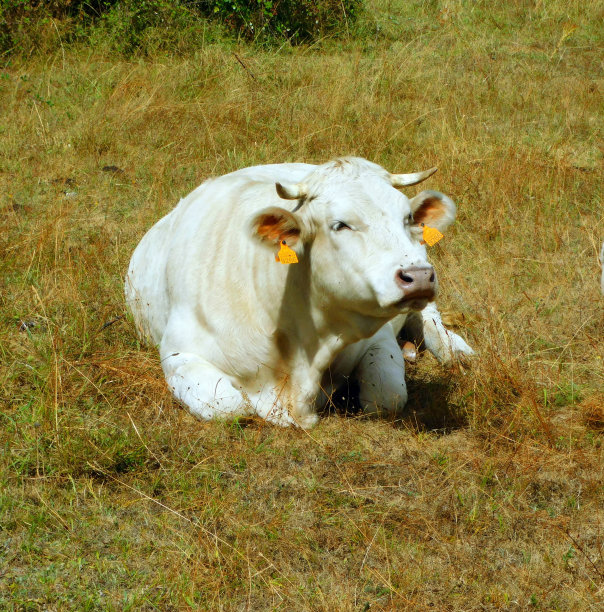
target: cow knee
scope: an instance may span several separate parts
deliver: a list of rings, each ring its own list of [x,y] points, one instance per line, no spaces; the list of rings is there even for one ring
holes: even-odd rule
[[[404,372],[404,365],[390,361],[385,363],[373,362],[371,368],[364,368],[356,374],[359,385],[359,400],[364,411],[369,414],[388,414],[397,413],[404,408],[408,397]]]
[[[359,386],[359,400],[364,411],[369,414],[391,414],[396,413],[403,409],[407,401],[407,390],[405,380],[405,366],[401,351],[396,342],[393,333],[387,330],[382,332],[378,342],[368,348],[356,369],[356,376]]]
[[[407,402],[408,396],[406,385],[404,381],[391,385],[387,387],[376,385],[370,383],[362,386],[359,396],[359,401],[364,412],[369,415],[382,416],[397,414],[403,410]]]

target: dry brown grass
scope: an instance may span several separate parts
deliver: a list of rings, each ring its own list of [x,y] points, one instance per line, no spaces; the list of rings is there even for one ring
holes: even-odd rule
[[[52,55],[11,59],[0,72],[0,185],[2,453],[0,459],[0,607],[8,609],[439,610],[597,610],[604,599],[602,415],[604,311],[598,280],[597,247],[603,237],[601,7],[575,2],[515,2],[495,8],[478,2],[390,3],[375,1],[379,37],[276,52],[237,49],[246,71],[226,46],[206,46],[190,57],[120,61],[99,50],[62,48]],[[123,308],[122,279],[132,250],[147,228],[204,178],[253,164],[280,161],[321,161],[345,154],[362,155],[400,173],[438,165],[441,171],[429,183],[459,202],[459,223],[431,253],[441,279],[441,305],[480,354],[471,368],[443,369],[428,355],[409,368],[410,412],[402,423],[368,421],[342,411],[327,415],[311,433],[276,429],[258,421],[201,424],[177,407],[166,390],[155,350],[141,345]]]

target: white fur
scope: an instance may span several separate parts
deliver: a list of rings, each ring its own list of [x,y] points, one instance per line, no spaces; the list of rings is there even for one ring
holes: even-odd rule
[[[389,174],[381,167],[362,159],[350,158],[322,165],[284,164],[247,168],[202,184],[147,232],[133,254],[126,279],[126,298],[140,333],[158,344],[164,373],[175,397],[199,418],[208,419],[255,413],[276,424],[309,427],[316,423],[318,404],[350,374],[359,379],[361,401],[367,412],[400,410],[407,400],[403,359],[395,338],[408,314],[416,312],[400,302],[404,294],[394,278],[399,268],[427,265],[426,250],[408,219],[413,207],[409,199],[391,186]],[[298,227],[300,232],[291,242],[301,261],[287,266],[274,261],[278,240],[268,236],[250,235],[265,210],[273,216],[281,209],[290,227]],[[463,340],[445,329],[435,306],[428,305],[424,319],[425,345],[442,361],[473,352]],[[286,185],[304,184],[306,198],[292,215],[294,204],[278,197],[276,182]],[[455,218],[455,204],[437,192],[427,192],[443,200],[442,232]],[[334,230],[337,221],[345,222],[351,229]],[[280,188],[282,196],[293,195]]]

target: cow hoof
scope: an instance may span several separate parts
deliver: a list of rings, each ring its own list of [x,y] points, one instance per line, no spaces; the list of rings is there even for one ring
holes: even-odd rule
[[[301,428],[306,430],[313,428],[317,423],[320,417],[316,414],[309,414],[302,417],[295,418],[296,425]]]
[[[459,336],[449,331],[447,334],[447,341],[442,343],[442,351],[434,351],[435,355],[443,365],[451,365],[457,362],[463,364],[461,365],[469,366],[473,358],[476,354],[474,350]]]

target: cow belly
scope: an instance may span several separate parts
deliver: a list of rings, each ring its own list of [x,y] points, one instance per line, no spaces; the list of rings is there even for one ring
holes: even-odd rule
[[[135,323],[140,335],[154,342],[159,343],[165,329],[170,311],[170,306],[167,288],[166,271],[166,258],[168,250],[167,238],[170,221],[170,214],[161,220],[146,233],[134,252],[129,265],[125,286],[126,301],[133,315]]]

